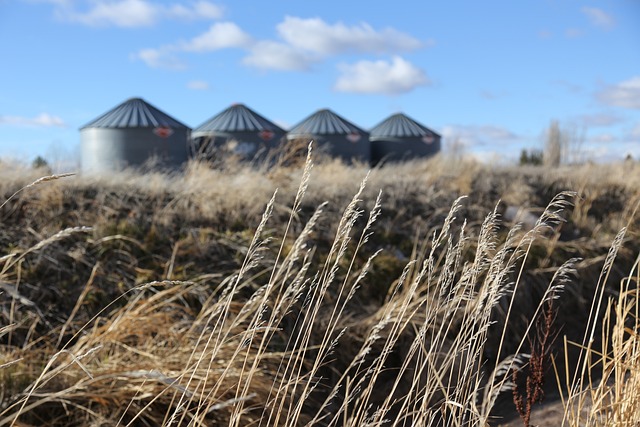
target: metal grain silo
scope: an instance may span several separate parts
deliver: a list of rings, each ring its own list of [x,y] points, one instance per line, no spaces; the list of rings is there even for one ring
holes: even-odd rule
[[[212,158],[217,150],[222,150],[228,153],[236,154],[245,159],[253,159],[260,153],[264,154],[270,150],[276,148],[282,144],[286,133],[283,129],[246,106],[242,104],[235,104],[195,128],[192,133],[191,154],[197,157]]]
[[[287,141],[302,140],[308,142],[312,139],[317,148],[333,157],[340,158],[348,163],[354,160],[369,162],[370,156],[369,134],[357,126],[328,109],[322,109],[308,117],[292,128],[287,135]]]
[[[140,98],[131,98],[81,128],[81,154],[82,172],[87,173],[106,173],[119,170],[125,167],[138,167],[153,159],[157,160],[159,166],[172,168],[181,166],[188,158],[187,144],[190,137],[190,128]]]
[[[372,164],[376,164],[382,161],[398,161],[416,158],[423,158],[432,156],[439,152],[441,148],[441,136],[435,132],[402,113],[398,113],[391,116],[370,130],[371,152],[371,158]]]

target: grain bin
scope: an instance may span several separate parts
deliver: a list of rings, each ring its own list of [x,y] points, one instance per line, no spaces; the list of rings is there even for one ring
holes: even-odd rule
[[[441,148],[441,136],[435,132],[411,118],[401,113],[398,113],[391,116],[370,130],[371,152],[371,160],[374,165],[382,161],[397,161],[429,157],[439,152]]]
[[[243,104],[234,104],[194,129],[192,133],[192,141],[190,145],[190,151],[193,156],[203,158],[213,158],[216,152],[222,151],[235,154],[245,159],[253,159],[260,154],[265,154],[269,151],[280,146],[286,133],[283,129]]]
[[[301,140],[307,143],[312,140],[317,149],[328,154],[333,157],[339,158],[349,163],[355,160],[369,162],[370,156],[369,134],[357,126],[328,109],[321,109],[305,119],[291,129],[287,135],[287,141],[292,142]]]
[[[106,173],[116,171],[126,167],[138,167],[150,161],[157,161],[158,166],[165,168],[176,168],[188,160],[187,146],[190,136],[190,128],[140,98],[131,98],[87,124],[80,129],[81,137],[81,161],[83,173]]]

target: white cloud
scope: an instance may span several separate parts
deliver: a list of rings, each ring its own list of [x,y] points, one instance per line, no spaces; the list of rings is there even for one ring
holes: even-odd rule
[[[603,29],[608,30],[615,26],[615,20],[613,16],[598,8],[585,6],[581,8],[582,13],[585,14],[593,25]]]
[[[66,125],[60,117],[51,115],[47,113],[41,113],[33,119],[33,124],[40,126],[51,127],[66,127]]]
[[[178,42],[155,49],[143,49],[131,56],[136,59],[143,60],[149,67],[158,68],[183,69],[184,65],[175,55],[181,52],[194,52],[201,53],[230,48],[243,49],[247,55],[241,60],[244,65],[264,70],[293,71],[307,71],[314,64],[324,60],[333,55],[352,52],[363,53],[380,53],[413,50],[433,43],[420,41],[391,27],[379,31],[364,23],[354,26],[347,26],[341,23],[331,25],[318,18],[306,19],[288,16],[276,28],[283,41],[267,40],[256,40],[233,22],[216,22],[205,32],[187,41]],[[403,93],[430,82],[424,72],[401,58],[395,56],[392,62],[378,61],[374,62],[362,61],[356,64],[341,66],[343,74],[336,83],[335,90],[365,93]],[[187,15],[183,8],[175,6],[171,9],[175,15]],[[117,0],[121,2],[143,2],[148,0]],[[363,82],[354,81],[362,78],[367,81]]]
[[[609,133],[602,133],[604,134],[599,134],[591,136],[588,138],[588,142],[591,143],[596,144],[611,143],[616,141],[617,139],[615,136]]]
[[[212,25],[207,32],[195,37],[188,42],[179,46],[179,50],[200,52],[213,51],[226,48],[241,47],[248,47],[252,42],[252,38],[233,22],[220,22]]]
[[[468,153],[470,157],[481,163],[492,165],[504,165],[513,164],[517,158],[517,152],[512,152],[506,153],[503,151],[491,150],[486,151],[475,151]]]
[[[155,49],[151,48],[143,49],[136,53],[131,55],[131,58],[135,60],[140,60],[151,68],[160,68],[174,70],[182,70],[186,69],[186,65],[178,58],[174,55],[171,46]]]
[[[94,2],[89,10],[85,12],[78,12],[69,8],[59,9],[57,12],[59,16],[67,20],[90,26],[103,27],[109,26],[128,27],[132,27],[151,26],[158,20],[159,16],[158,8],[144,0],[118,0],[116,1],[108,1]]]
[[[222,7],[207,1],[198,1],[190,7],[180,4],[175,4],[166,8],[165,13],[167,17],[190,20],[203,19],[219,19],[223,17],[224,12]]]
[[[283,22],[277,24],[277,31],[282,41],[263,40],[256,43],[250,48],[248,56],[242,61],[246,65],[263,69],[294,71],[308,70],[313,64],[333,55],[348,53],[394,53],[413,50],[433,44],[433,41],[423,42],[409,35],[392,28],[376,30],[366,23],[352,26],[348,26],[340,22],[333,24],[329,24],[319,18],[311,18],[307,19],[296,17],[286,16]]]
[[[351,65],[343,64],[338,67],[342,73],[335,84],[334,89],[341,92],[383,94],[391,95],[409,92],[420,86],[429,85],[430,81],[425,72],[402,58],[395,55],[390,62],[384,60],[372,61],[363,60]]]
[[[620,158],[630,155],[632,159],[639,160],[640,158],[640,144],[636,141],[633,142],[621,144],[620,149],[616,151]]]
[[[193,90],[205,91],[209,89],[210,87],[209,83],[205,81],[201,80],[192,80],[187,83],[187,88]]]
[[[26,0],[27,2],[32,3],[47,3],[60,7],[69,7],[73,4],[71,3],[75,0]]]
[[[52,115],[48,113],[42,113],[32,118],[20,116],[0,116],[0,124],[4,124],[16,126],[24,126],[47,127],[66,127],[65,122],[60,117]]]
[[[467,125],[451,124],[443,127],[440,131],[444,141],[443,147],[447,151],[470,156],[484,163],[491,163],[495,164],[502,163],[514,163],[519,157],[522,145],[526,138],[504,127],[490,124],[478,125]]]
[[[594,140],[594,141],[589,140],[587,144],[581,148],[581,158],[599,163],[612,162],[616,162],[624,160],[630,154],[637,161],[640,157],[640,144],[636,141],[627,141],[614,136],[612,140],[608,141],[606,135],[604,135],[603,141]]]
[[[490,125],[485,125],[477,128],[480,134],[484,135],[487,139],[502,141],[512,141],[519,138],[516,134],[509,130],[503,127]]]
[[[305,71],[309,69],[312,64],[319,60],[311,55],[286,44],[267,40],[258,42],[252,46],[249,53],[243,60],[243,64],[257,68],[285,71]]]
[[[597,162],[608,162],[624,160],[629,153],[636,161],[640,156],[640,123],[636,122],[631,128],[628,128],[621,132],[607,132],[591,135],[584,140],[584,145],[580,145],[580,158],[583,160],[589,160]]]
[[[163,46],[159,48],[151,48],[143,49],[131,55],[131,58],[143,61],[146,65],[152,68],[162,68],[176,70],[182,70],[186,68],[185,63],[178,58],[177,53],[184,52],[208,52],[226,48],[243,47],[249,46],[252,42],[251,37],[239,28],[235,23],[229,22],[214,23],[207,32],[195,37],[189,41]]]
[[[600,114],[590,114],[582,115],[578,117],[579,122],[585,126],[590,127],[606,127],[611,126],[618,123],[622,121],[622,120],[619,116],[611,114],[602,113]]]
[[[487,146],[501,144],[503,145],[515,142],[521,139],[520,136],[506,128],[494,125],[446,125],[441,132],[443,138],[449,141],[457,141],[465,148]]]
[[[277,30],[282,39],[291,46],[306,51],[323,55],[331,55],[346,52],[391,53],[414,50],[423,47],[424,43],[408,35],[391,28],[387,28],[380,31],[374,30],[367,22],[356,26],[348,26],[340,22],[331,25],[319,18],[304,19],[290,16],[286,16],[283,22],[277,25]]]
[[[57,2],[55,15],[62,20],[79,23],[84,25],[96,27],[106,27],[113,26],[129,28],[151,26],[155,24],[162,19],[219,19],[223,14],[222,8],[213,3],[203,0],[188,5],[176,3],[171,5],[165,5],[147,0],[92,0],[88,8],[83,11],[75,10],[71,2]]]
[[[594,144],[581,147],[580,163],[586,160],[598,163],[606,163],[619,160],[625,157],[622,151],[621,144],[615,147],[610,144]]]
[[[604,104],[614,106],[632,109],[640,109],[640,76],[636,76],[617,84],[611,85],[606,87],[596,95],[597,99]]]
[[[429,45],[433,41],[423,42],[392,28],[387,28],[379,31],[364,23],[354,26],[347,26],[342,23],[328,24],[319,18],[306,19],[288,16],[277,27],[277,31],[282,40],[256,40],[233,22],[216,22],[205,32],[187,41],[178,42],[155,49],[143,49],[131,56],[136,59],[143,60],[149,67],[158,68],[183,69],[184,65],[175,55],[181,52],[193,52],[202,53],[231,48],[243,49],[247,55],[241,60],[244,65],[264,70],[293,71],[307,71],[314,64],[341,53],[383,53],[412,50]],[[343,75],[336,84],[336,90],[369,93],[403,93],[430,82],[423,71],[400,58],[394,58],[392,64],[384,61],[370,62],[363,61],[351,66],[343,66]],[[211,4],[206,2],[200,2],[188,10],[174,5],[170,10],[175,16],[188,16],[189,10],[207,9],[201,4]],[[371,80],[382,77],[383,81],[375,87],[370,83],[354,85],[350,79],[363,75]],[[147,4],[147,0],[116,0],[120,2],[135,2]],[[218,12],[214,7],[210,14],[216,17]]]

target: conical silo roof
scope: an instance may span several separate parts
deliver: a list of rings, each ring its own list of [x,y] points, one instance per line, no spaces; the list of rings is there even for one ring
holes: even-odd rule
[[[370,131],[370,139],[385,138],[410,138],[430,136],[440,136],[440,135],[409,117],[402,113],[398,113],[391,116],[374,127]]]
[[[194,134],[210,132],[228,133],[245,132],[258,132],[269,131],[278,134],[285,134],[284,130],[275,124],[249,108],[242,104],[235,104],[233,105],[194,129]]]
[[[291,129],[288,134],[289,139],[299,136],[316,135],[338,135],[361,134],[367,134],[367,132],[328,109],[323,109],[316,112],[302,121]]]
[[[141,98],[131,98],[82,127],[81,129],[90,128],[111,128],[115,129],[122,128],[144,128],[167,127],[174,129],[190,129],[186,125],[173,118],[150,104]]]

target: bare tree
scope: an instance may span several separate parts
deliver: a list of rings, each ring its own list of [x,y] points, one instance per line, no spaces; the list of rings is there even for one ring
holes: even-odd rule
[[[545,139],[545,143],[543,161],[546,166],[556,167],[562,164],[580,163],[585,161],[582,148],[585,137],[585,129],[579,129],[575,126],[568,127],[566,126],[561,126],[558,120],[552,120],[546,132]]]
[[[546,132],[544,153],[543,160],[545,166],[556,167],[560,165],[562,158],[562,137],[558,120],[552,120]]]

